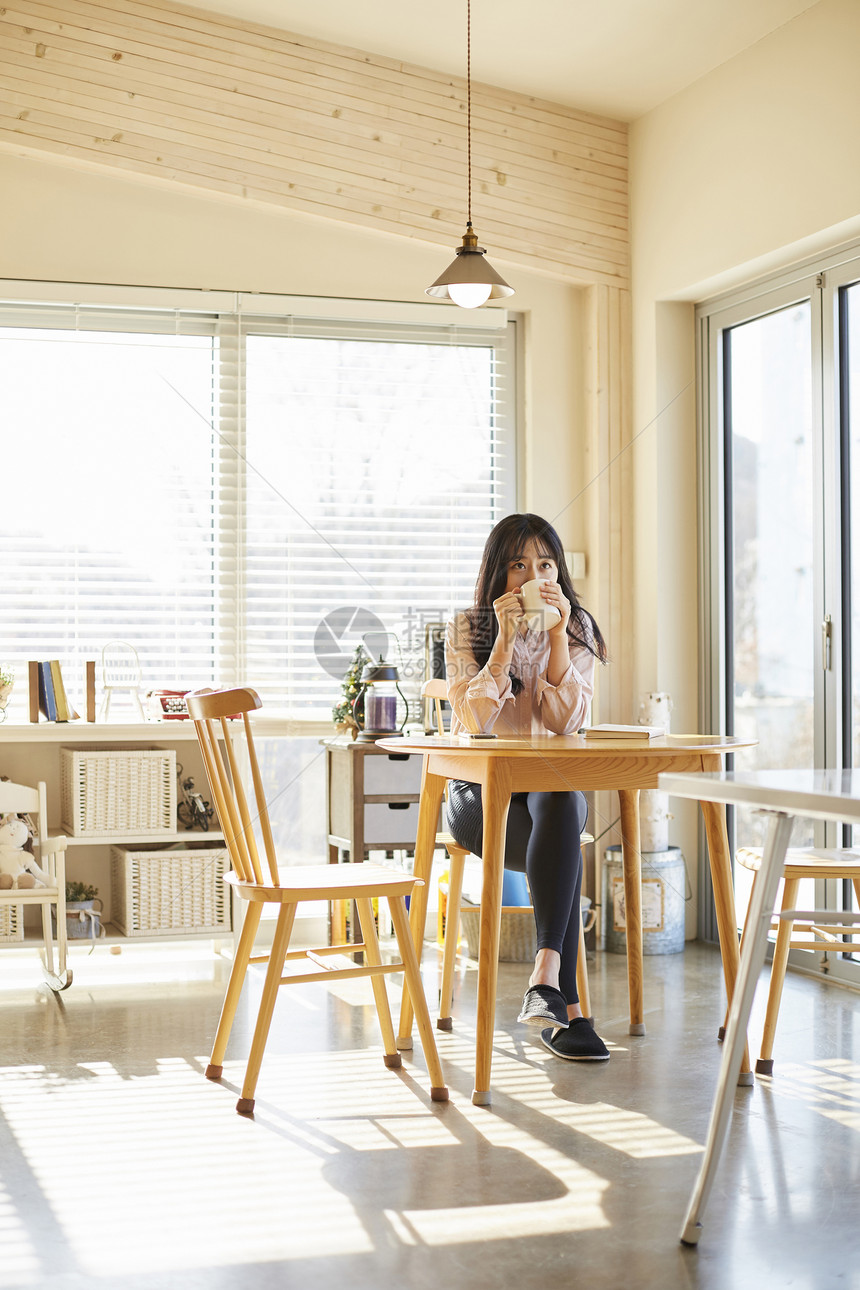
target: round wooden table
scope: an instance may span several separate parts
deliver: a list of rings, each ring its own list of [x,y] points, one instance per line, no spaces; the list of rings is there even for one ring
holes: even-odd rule
[[[620,805],[623,876],[625,895],[630,1034],[645,1034],[641,910],[641,865],[638,798],[640,789],[658,789],[658,775],[667,772],[712,772],[721,770],[725,755],[751,743],[731,736],[668,735],[653,739],[590,740],[581,735],[486,739],[440,736],[399,737],[377,741],[388,752],[424,753],[424,762],[415,854],[415,876],[425,884],[416,888],[410,903],[410,920],[418,956],[422,949],[433,854],[445,781],[457,779],[481,784],[484,818],[475,1079],[472,1101],[476,1104],[491,1104],[490,1082],[496,995],[505,830],[511,793],[521,791],[618,791]],[[705,823],[726,989],[731,1000],[739,961],[738,936],[724,806],[705,799],[700,803]],[[397,1047],[411,1048],[412,1011],[404,994]],[[739,1082],[752,1082],[747,1053]]]

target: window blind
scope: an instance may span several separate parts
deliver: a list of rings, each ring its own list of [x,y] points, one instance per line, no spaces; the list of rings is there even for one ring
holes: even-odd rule
[[[0,591],[0,661],[19,670],[29,658],[58,658],[77,675],[109,639],[129,640],[140,654],[147,689],[239,682],[256,685],[272,708],[302,720],[327,720],[341,690],[337,670],[367,628],[373,653],[383,651],[401,666],[404,690],[415,699],[423,672],[424,628],[470,602],[481,551],[491,524],[514,507],[514,324],[454,325],[429,321],[385,321],[376,303],[369,320],[276,312],[268,296],[266,313],[243,312],[243,298],[213,311],[189,306],[185,291],[182,308],[134,306],[123,308],[114,288],[111,304],[68,305],[27,301],[0,304],[0,406],[5,442],[13,442],[17,476],[30,482],[0,515],[0,539],[8,572]]]
[[[481,550],[493,521],[513,503],[508,405],[511,367],[505,334],[407,327],[344,325],[336,329],[312,319],[294,319],[279,329],[268,320],[246,319],[246,385],[247,510],[246,523],[246,648],[249,671],[274,693],[285,689],[292,711],[324,714],[340,691],[324,664],[322,645],[339,642],[344,657],[352,651],[361,626],[376,620],[391,637],[367,642],[399,666],[404,691],[415,698],[422,679],[425,625],[446,619],[454,607],[470,603]]]
[[[73,703],[83,701],[83,660],[99,657],[104,643],[116,638],[132,642],[140,656],[145,684],[160,687],[186,686],[211,680],[215,663],[212,610],[213,559],[215,534],[212,383],[218,348],[210,322],[197,316],[44,307],[40,309],[5,307],[0,328],[0,411],[9,472],[19,483],[10,488],[0,519],[4,574],[0,596],[2,658],[24,681],[27,659],[57,658],[63,665]]]

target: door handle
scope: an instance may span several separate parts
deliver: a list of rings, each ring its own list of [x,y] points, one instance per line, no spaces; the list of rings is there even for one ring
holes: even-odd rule
[[[832,662],[832,618],[830,614],[826,614],[822,623],[822,666],[823,670],[827,671],[831,670]]]

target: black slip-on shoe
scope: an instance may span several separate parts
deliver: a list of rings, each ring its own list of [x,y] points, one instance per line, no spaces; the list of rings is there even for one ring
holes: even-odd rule
[[[546,1028],[541,1033],[541,1041],[556,1056],[568,1061],[601,1061],[609,1059],[610,1053],[603,1042],[593,1029],[587,1018],[573,1018],[566,1028]]]
[[[518,1018],[518,1022],[534,1025],[541,1025],[549,1021],[558,1028],[566,1028],[568,1024],[567,1003],[562,993],[556,988],[545,985],[536,985],[528,988],[524,996],[521,1011]]]

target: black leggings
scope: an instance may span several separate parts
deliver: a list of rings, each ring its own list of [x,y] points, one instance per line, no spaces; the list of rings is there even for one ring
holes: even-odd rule
[[[587,804],[583,792],[521,792],[512,794],[506,829],[504,868],[526,873],[533,903],[537,934],[537,948],[555,949],[561,956],[559,987],[569,1004],[577,1003],[576,971],[579,940],[582,863],[580,840],[587,816]],[[447,811],[448,829],[459,844],[479,857],[482,853],[483,817],[480,785],[464,781],[454,781],[449,784]]]

